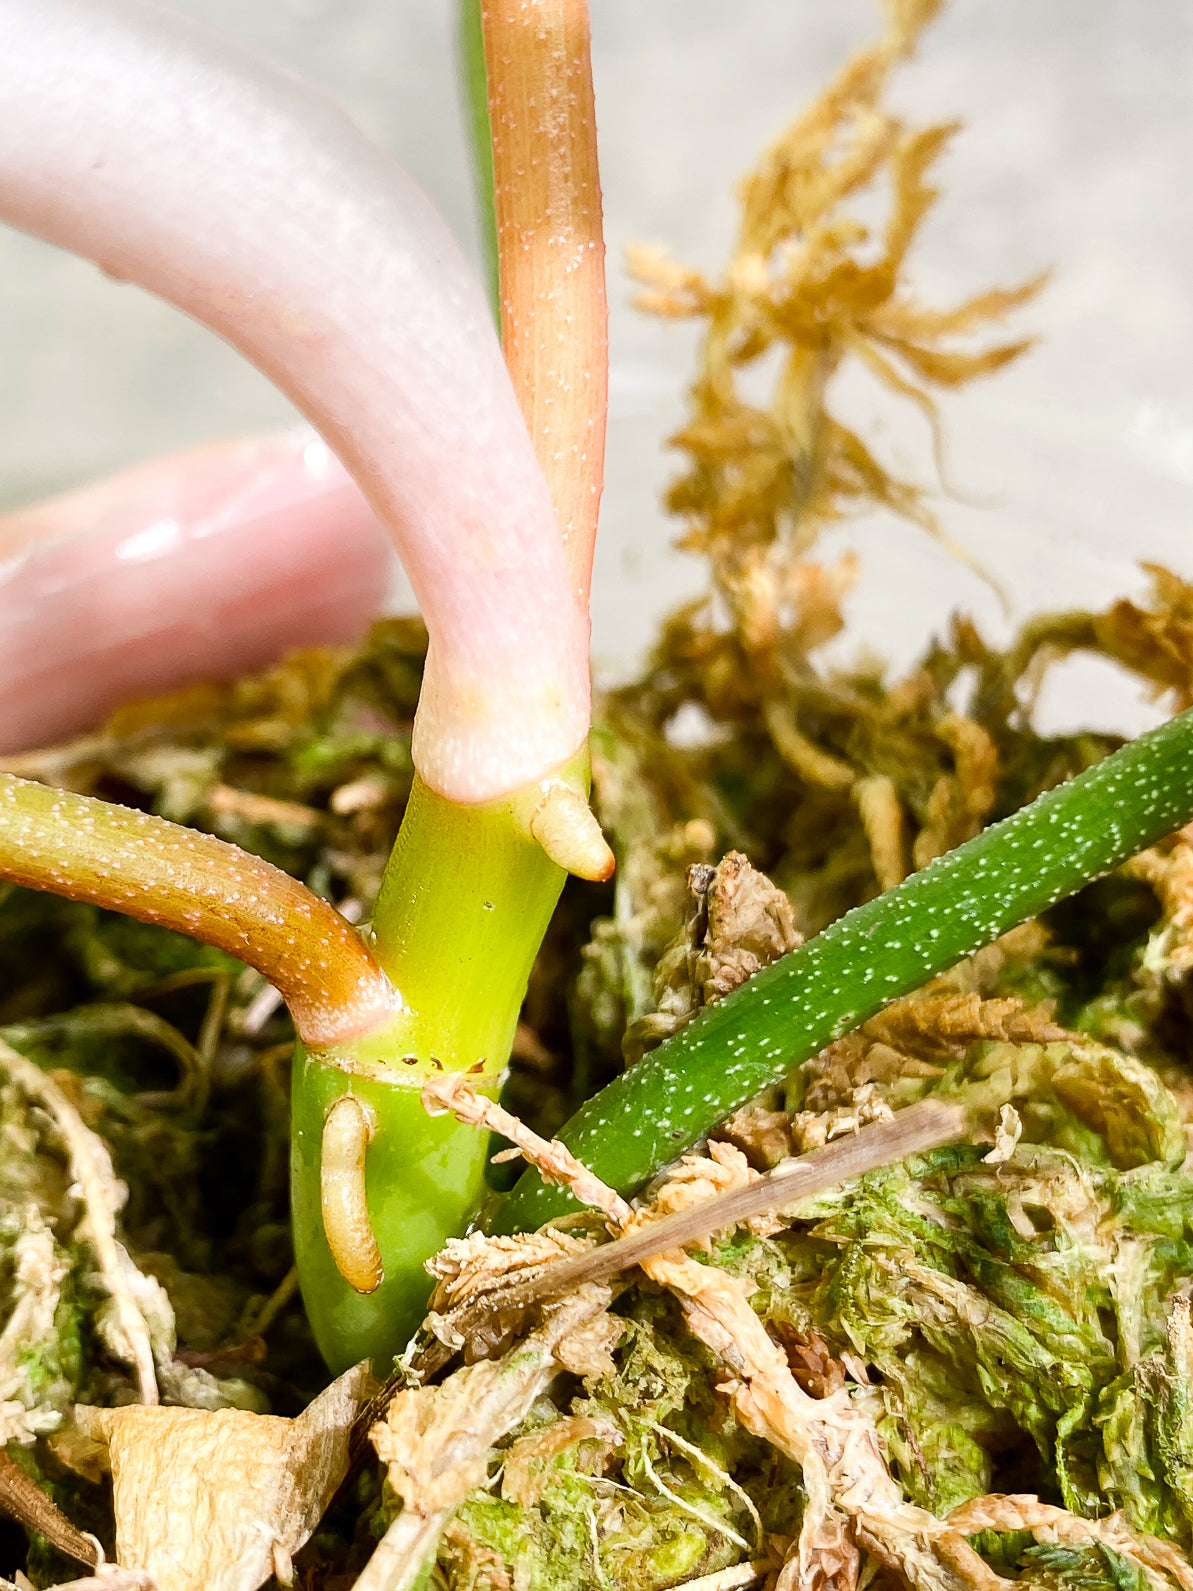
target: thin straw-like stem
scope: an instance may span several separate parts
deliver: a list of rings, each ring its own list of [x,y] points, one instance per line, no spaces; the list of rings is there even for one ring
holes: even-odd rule
[[[364,1034],[392,1018],[400,1004],[396,992],[351,926],[329,905],[283,871],[221,839],[180,827],[158,817],[6,775],[0,775],[0,876],[23,885],[90,902],[178,930],[224,950],[261,972],[285,997],[303,1042],[320,1050]]]
[[[587,0],[483,0],[482,15],[492,142],[503,350],[557,514],[577,599],[587,606],[603,469],[607,404],[607,324],[602,217],[591,72]]]
[[[472,161],[476,207],[486,279],[495,321],[500,324],[500,286],[496,228],[493,161],[488,100],[487,76],[481,18],[481,0],[460,0],[457,21],[457,53],[464,111]]]

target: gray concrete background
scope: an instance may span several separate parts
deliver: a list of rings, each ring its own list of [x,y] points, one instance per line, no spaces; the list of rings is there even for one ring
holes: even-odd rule
[[[946,192],[915,260],[914,279],[926,300],[954,301],[974,289],[1053,267],[1053,284],[1018,324],[1043,336],[1040,347],[1014,368],[945,403],[951,476],[964,498],[940,503],[943,521],[1013,594],[1014,611],[1106,600],[1113,592],[1142,589],[1135,560],[1156,557],[1193,576],[1189,507],[1193,477],[1193,210],[1186,170],[1193,145],[1193,4],[1179,0],[957,0],[897,82],[897,103],[918,118],[967,120],[941,170]],[[733,181],[877,22],[867,0],[593,0],[594,59],[609,243],[612,365],[608,474],[594,602],[594,652],[604,676],[623,671],[647,642],[655,616],[700,583],[699,571],[673,553],[658,498],[671,469],[661,444],[682,418],[682,390],[693,369],[692,330],[645,320],[630,309],[622,254],[631,240],[666,244],[678,258],[714,270],[730,247]],[[287,407],[265,382],[199,327],[80,263],[11,233],[0,233],[0,503],[16,503],[157,452],[286,421]],[[326,87],[418,176],[470,248],[476,245],[453,71],[451,0],[187,0],[187,9],[293,65]],[[875,518],[833,536],[833,544],[859,546],[866,572],[850,603],[857,634],[899,662],[959,603],[998,635],[1009,621],[989,588],[910,529]],[[845,380],[839,402],[887,457],[923,477],[932,467],[922,425],[881,402],[862,380]],[[1134,694],[1106,670],[1084,668],[1058,684],[1050,712],[1137,722]]]

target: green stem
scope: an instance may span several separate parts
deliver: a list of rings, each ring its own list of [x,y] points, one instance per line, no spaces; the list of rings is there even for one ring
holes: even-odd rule
[[[298,1046],[293,1069],[291,1113],[292,1155],[292,1228],[303,1297],[318,1346],[329,1368],[337,1374],[362,1358],[372,1359],[383,1376],[422,1320],[431,1283],[423,1266],[448,1238],[461,1235],[484,1201],[488,1134],[461,1126],[450,1116],[431,1118],[419,1099],[423,1073],[405,1084],[354,1076],[307,1055]],[[325,1122],[333,1104],[348,1092],[362,1102],[378,1124],[366,1157],[366,1193],[370,1223],[382,1254],[383,1278],[375,1292],[356,1292],[338,1270],[327,1241],[321,1204],[321,1151]]]
[[[460,0],[457,27],[458,53],[474,177],[479,226],[489,295],[495,321],[500,328],[501,318],[494,171],[488,99],[488,90],[481,17],[481,0]]]
[[[848,915],[717,1003],[588,1102],[559,1134],[566,1146],[625,1197],[709,1131],[717,1122],[832,1041],[1014,926],[1049,907],[1193,818],[1193,709],[1150,732]],[[527,1172],[508,1199],[498,1221],[501,1230],[527,1230],[576,1207],[568,1196]]]
[[[528,818],[539,789],[471,808],[452,804],[417,781],[377,901],[368,940],[374,956],[402,998],[402,1013],[369,1039],[296,1060],[292,1100],[292,1195],[296,1259],[307,1309],[321,1350],[333,1370],[370,1356],[388,1371],[387,1359],[402,1348],[422,1316],[430,1284],[422,1266],[449,1236],[461,1234],[475,1217],[483,1197],[488,1135],[448,1117],[428,1118],[419,1101],[424,1081],[444,1070],[467,1072],[480,1091],[496,1093],[508,1058],[527,980],[566,876],[529,834]],[[363,1157],[368,1222],[379,1249],[384,1279],[374,1293],[356,1292],[332,1258],[320,1196],[324,1128],[333,1105],[346,1094],[355,1097],[371,1116],[373,1133]],[[586,789],[587,754],[559,774]]]
[[[566,877],[529,832],[528,799],[522,795],[465,808],[437,795],[417,780],[377,898],[368,940],[374,956],[412,1011],[411,1047],[419,1054],[434,1055],[447,1069],[466,1071],[483,1061],[485,1077],[497,1077],[505,1067],[529,973]],[[587,788],[587,754],[559,775]]]

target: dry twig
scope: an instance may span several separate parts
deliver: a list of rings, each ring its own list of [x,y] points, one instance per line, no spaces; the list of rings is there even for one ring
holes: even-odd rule
[[[462,1123],[482,1126],[509,1139],[515,1150],[503,1152],[495,1158],[500,1161],[519,1154],[547,1180],[565,1187],[578,1202],[600,1210],[620,1226],[630,1216],[630,1207],[621,1197],[598,1178],[559,1141],[543,1139],[495,1101],[478,1094],[460,1074],[446,1074],[428,1081],[422,1091],[423,1106],[431,1116],[450,1112]]]
[[[759,1214],[802,1200],[900,1159],[966,1137],[969,1127],[963,1107],[929,1099],[895,1113],[889,1120],[875,1122],[734,1189],[657,1220],[642,1220],[636,1215],[632,1232],[609,1243],[557,1262],[502,1294],[503,1307],[516,1308],[546,1297],[557,1296],[586,1282],[604,1281],[667,1250],[679,1249],[716,1231],[734,1227]]]
[[[57,1549],[77,1562],[90,1566],[96,1565],[101,1557],[96,1539],[79,1531],[53,1501],[7,1453],[0,1449],[0,1510],[9,1514],[23,1526],[42,1535]]]

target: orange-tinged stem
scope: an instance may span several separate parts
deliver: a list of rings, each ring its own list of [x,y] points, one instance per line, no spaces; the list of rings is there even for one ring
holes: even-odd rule
[[[607,401],[607,326],[602,219],[590,59],[588,0],[483,0],[482,16],[493,155],[503,348],[517,394],[555,505],[576,596],[587,606],[603,471]]]
[[[148,814],[0,774],[0,878],[99,905],[188,934],[229,953],[261,972],[284,996],[303,1043],[322,1051],[375,1029],[394,1016],[400,1004],[395,990],[350,925],[328,904],[283,871],[229,843]]]

